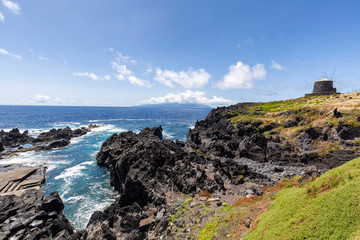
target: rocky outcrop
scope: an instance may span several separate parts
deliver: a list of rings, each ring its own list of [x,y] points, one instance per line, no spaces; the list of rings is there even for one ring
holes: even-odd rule
[[[170,194],[186,194],[195,195],[205,190],[216,195],[226,194],[226,186],[237,186],[242,183],[248,174],[246,166],[230,159],[224,160],[208,157],[203,154],[187,151],[183,142],[178,141],[162,140],[162,127],[146,128],[138,134],[129,132],[114,134],[104,142],[97,156],[98,164],[109,169],[112,186],[122,194],[112,205],[102,212],[94,212],[85,231],[78,235],[77,239],[143,239],[152,237],[156,239],[160,238],[166,228],[170,218],[172,210],[169,200]]]
[[[28,135],[28,131],[25,131],[22,133],[21,134],[18,128],[15,128],[7,132],[0,130],[0,141],[4,147],[9,147],[21,144],[31,143],[34,138]]]
[[[74,229],[70,223],[62,213],[64,206],[57,192],[51,193],[47,198],[43,199],[43,194],[41,190],[29,190],[22,194],[21,196],[11,195],[0,196],[0,239],[27,239],[31,240],[40,239],[67,239],[74,233]]]
[[[68,127],[61,129],[51,129],[50,131],[41,133],[37,138],[32,141],[33,144],[37,144],[39,146],[35,146],[36,150],[49,150],[54,148],[63,147],[69,145],[72,138],[82,136],[91,131],[91,130],[92,129],[83,127],[78,129],[72,130]],[[41,144],[44,143],[46,144]]]
[[[69,141],[74,137],[79,137],[84,135],[90,131],[90,128],[87,128],[83,127],[78,129],[72,130],[68,127],[61,129],[51,129],[50,131],[41,133],[37,138],[32,141],[33,143],[40,142],[51,142],[57,140],[64,140]]]
[[[249,107],[254,106],[253,102],[248,104],[239,104],[228,107],[219,108],[212,110],[205,120],[197,122],[194,129],[189,130],[187,137],[187,145],[192,148],[220,157],[239,158],[245,157],[260,162],[268,162],[273,164],[298,166],[315,165],[320,169],[324,170],[338,166],[347,161],[356,158],[359,153],[353,150],[360,145],[354,140],[360,136],[360,128],[351,126],[342,122],[336,127],[330,124],[323,127],[315,127],[307,126],[301,117],[304,111],[308,114],[318,114],[318,111],[314,109],[302,109],[295,111],[290,111],[279,113],[284,115],[284,117],[293,119],[280,124],[274,122],[266,124],[259,120],[231,122],[235,112],[240,113],[246,116]],[[293,138],[286,138],[280,135],[274,128],[288,129],[298,127],[299,130]]]
[[[87,127],[83,127],[73,130],[68,127],[61,129],[52,129],[49,131],[40,133],[37,139],[29,135],[27,130],[22,133],[16,128],[8,132],[1,130],[0,133],[0,151],[1,153],[0,158],[3,157],[12,156],[18,152],[33,151],[39,151],[50,150],[56,148],[67,146],[72,138],[82,136],[91,131],[91,128],[95,128],[99,126],[92,124]]]

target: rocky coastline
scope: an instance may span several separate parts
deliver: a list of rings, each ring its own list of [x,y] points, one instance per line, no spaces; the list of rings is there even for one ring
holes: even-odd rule
[[[195,151],[183,142],[178,141],[162,140],[162,127],[146,128],[138,134],[127,132],[113,135],[104,142],[97,156],[98,164],[110,170],[111,185],[122,194],[116,201],[103,212],[94,212],[85,231],[78,235],[79,239],[157,239],[176,238],[177,232],[171,232],[168,227],[171,217],[176,211],[181,196],[188,195],[195,199],[199,205],[213,201],[218,207],[234,203],[239,197],[249,195],[262,195],[261,187],[265,185],[272,185],[284,177],[299,175],[304,173],[305,168],[297,167],[284,167],[279,171],[280,166],[270,165],[266,167],[248,159],[220,158]],[[313,174],[318,170],[306,171],[309,175]]]
[[[70,140],[75,137],[80,137],[90,132],[92,128],[96,128],[100,126],[92,124],[87,127],[83,127],[73,130],[68,127],[61,129],[52,129],[46,132],[42,132],[36,137],[31,136],[26,129],[22,134],[19,129],[15,128],[7,132],[3,130],[0,130],[0,159],[15,156],[22,152],[33,151],[44,151],[51,150],[57,148],[66,146],[70,144]]]
[[[316,177],[329,170],[359,156],[359,152],[360,118],[357,111],[334,110],[333,105],[327,105],[321,109],[313,107],[311,99],[307,98],[289,102],[265,104],[257,103],[244,103],[212,110],[205,120],[197,122],[194,129],[189,130],[186,142],[163,140],[162,127],[146,128],[137,134],[132,132],[115,133],[104,142],[96,157],[97,164],[107,169],[110,173],[111,186],[119,192],[120,196],[108,207],[103,211],[97,211],[91,217],[85,230],[76,232],[67,223],[65,217],[61,216],[62,204],[57,204],[58,221],[61,226],[55,232],[43,231],[46,237],[60,239],[194,239],[198,230],[194,227],[206,221],[208,211],[220,212],[243,197],[251,199],[262,195],[264,187],[276,185],[281,179],[297,177],[298,181]],[[5,148],[15,144],[62,141],[53,137],[48,138],[47,134],[63,136],[79,136],[87,130],[73,131],[66,129],[65,133],[52,131],[29,141],[26,136],[15,131],[19,138],[18,142],[5,143]],[[40,196],[37,201],[35,211],[43,209],[44,200]],[[53,220],[46,220],[45,229],[49,229]],[[190,207],[192,216],[185,219],[186,212]],[[61,201],[55,193],[50,196],[57,202]],[[30,224],[30,229],[24,230],[23,235],[33,231]],[[3,223],[9,219],[9,215],[5,215]],[[34,237],[28,239],[41,239]]]
[[[32,167],[25,167],[21,165],[7,165],[0,167],[0,240],[11,239],[53,239],[60,240],[69,239],[75,232],[72,225],[63,214],[64,205],[58,193],[54,192],[45,198],[43,190],[45,179],[45,173],[46,169],[44,166]],[[91,125],[90,126],[72,130],[68,127],[61,129],[53,129],[47,132],[42,132],[35,138],[29,135],[28,131],[21,132],[15,128],[8,132],[0,130],[0,159],[14,156],[22,152],[31,151],[44,151],[67,146],[72,138],[83,136],[89,132],[98,125]]]
[[[323,172],[340,165],[359,156],[359,152],[354,149],[360,145],[355,139],[360,136],[360,128],[351,126],[340,120],[338,125],[330,124],[320,127],[307,126],[307,123],[300,117],[304,111],[315,114],[319,112],[315,109],[301,109],[296,111],[292,110],[286,111],[279,113],[290,119],[280,123],[272,122],[268,123],[264,123],[259,120],[261,116],[255,121],[243,120],[235,123],[231,121],[234,117],[234,114],[240,112],[246,116],[246,111],[255,104],[247,103],[232,106],[214,109],[205,120],[200,121],[195,124],[195,128],[190,130],[187,137],[187,144],[191,147],[199,151],[209,153],[219,157],[234,158],[248,158],[261,163],[269,163],[273,165],[294,166],[302,166],[313,165]],[[320,143],[328,143],[331,142],[338,143],[340,148],[335,151],[321,152],[316,149],[315,144]],[[282,137],[276,129],[289,129],[299,128],[298,132],[290,138]],[[358,121],[355,116],[353,121]]]

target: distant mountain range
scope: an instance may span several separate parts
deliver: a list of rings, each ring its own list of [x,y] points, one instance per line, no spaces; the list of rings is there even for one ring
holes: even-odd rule
[[[161,108],[180,108],[184,109],[195,108],[213,108],[207,105],[199,104],[192,104],[188,103],[184,104],[178,103],[164,103],[162,104],[153,104],[139,105],[135,107],[144,107]]]

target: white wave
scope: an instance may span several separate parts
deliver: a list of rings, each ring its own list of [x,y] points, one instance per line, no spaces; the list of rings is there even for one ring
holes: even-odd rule
[[[47,162],[47,159],[44,159],[44,157],[34,152],[33,152],[29,151],[31,152],[26,152],[22,153],[18,156],[13,157],[5,159],[1,159],[0,161],[0,165],[20,164],[24,165],[25,166],[37,166],[42,165]]]
[[[88,137],[86,136],[87,134],[84,135],[79,137],[74,137],[70,139],[70,144],[76,144],[84,140],[84,138]]]
[[[94,120],[89,120],[88,122],[92,123],[101,122],[119,121],[149,121],[154,119],[127,119],[121,118],[123,119],[110,119]]]
[[[64,160],[67,156],[65,155],[49,156],[43,153],[39,153],[30,151],[31,152],[25,152],[21,153],[17,156],[11,157],[12,158],[2,159],[0,161],[0,165],[4,165],[21,164],[22,166],[29,167],[35,167],[44,166],[48,169],[45,171],[50,172],[55,169],[61,165],[65,165],[69,163],[68,161]]]
[[[12,130],[12,128],[8,129],[4,128],[4,129],[1,128],[0,130],[2,130],[6,132],[8,132]],[[19,128],[20,132],[23,132],[20,130]]]
[[[189,129],[194,129],[195,127],[195,125],[191,125],[190,124]]]
[[[87,165],[93,165],[96,163],[93,161],[87,161],[80,164]]]
[[[175,137],[173,135],[165,131],[163,131],[163,137],[166,139],[172,139]]]
[[[100,127],[94,128],[92,128],[90,133],[93,132],[93,133],[106,132],[122,132],[127,131],[126,129],[118,127],[118,126],[110,124],[103,124],[105,125],[100,125]]]
[[[54,128],[65,128],[63,127],[77,128],[80,124],[80,122],[59,122],[55,123],[51,125],[53,129]]]
[[[100,150],[96,150],[96,151],[91,152],[88,154],[92,157],[96,158],[96,156],[99,151]],[[98,148],[100,149],[100,145]]]
[[[56,123],[54,124],[57,125],[55,124],[59,125],[69,124],[76,125],[80,125],[80,122],[58,122]]]
[[[84,162],[69,168],[65,169],[66,170],[59,175],[54,178],[56,180],[63,179],[65,180],[74,178],[83,176],[84,175],[82,171],[83,170],[87,169],[88,168],[84,165],[90,165],[95,163],[92,161],[87,161],[89,162]]]
[[[84,229],[86,226],[93,212],[97,211],[101,211],[103,210],[114,202],[115,201],[110,199],[106,201],[102,200],[102,202],[99,202],[99,199],[91,199],[87,198],[82,201],[82,202],[80,206],[74,214],[73,212],[73,216],[72,218],[74,226],[77,229]]]
[[[45,171],[50,172],[52,171],[58,167],[60,166],[58,165],[63,165],[68,164],[68,161],[55,161],[57,162],[53,161],[55,162],[47,162],[46,164],[47,170]]]
[[[63,198],[64,202],[68,203],[73,204],[79,201],[87,199],[84,197],[86,196],[74,196],[67,198],[68,199],[64,198],[66,199]]]

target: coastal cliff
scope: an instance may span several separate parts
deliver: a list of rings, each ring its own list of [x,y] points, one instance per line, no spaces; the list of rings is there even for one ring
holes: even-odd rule
[[[115,134],[104,142],[97,156],[98,164],[109,169],[112,186],[122,194],[115,203],[102,212],[94,213],[86,230],[79,235],[77,239],[95,239],[99,238],[110,239],[213,239],[216,234],[211,232],[211,238],[206,238],[208,225],[217,229],[210,219],[217,219],[223,213],[231,210],[245,199],[261,199],[263,194],[268,194],[267,186],[273,186],[285,178],[294,179],[295,185],[311,180],[328,170],[359,156],[359,147],[360,128],[358,107],[360,103],[359,93],[348,94],[295,99],[287,101],[264,103],[244,103],[212,110],[206,119],[196,123],[195,128],[189,131],[186,142],[162,140],[162,127],[145,129],[138,134],[130,132]],[[267,210],[272,201],[268,201],[255,215],[248,216],[245,226],[249,230],[258,215]]]
[[[278,226],[287,223],[289,214],[297,216],[294,223],[302,232],[317,220],[315,215],[309,213],[333,212],[329,216],[318,220],[323,226],[305,236],[328,236],[329,231],[342,225],[351,227],[349,231],[334,230],[343,239],[356,235],[360,222],[356,219],[359,187],[357,183],[359,166],[360,140],[360,93],[345,94],[302,98],[268,103],[240,103],[232,106],[213,109],[205,119],[196,123],[194,128],[188,131],[187,142],[164,140],[162,127],[146,128],[137,134],[132,132],[115,133],[104,142],[96,156],[97,164],[109,170],[111,186],[121,194],[105,211],[96,211],[91,217],[85,230],[75,232],[71,225],[62,214],[63,205],[59,196],[55,192],[49,196],[56,206],[46,210],[41,206],[50,200],[43,200],[41,196],[34,198],[34,206],[25,204],[25,209],[19,208],[17,216],[28,216],[28,209],[32,209],[33,213],[41,212],[41,223],[35,218],[18,228],[8,231],[9,222],[17,223],[9,202],[21,202],[27,195],[16,197],[3,196],[5,206],[1,212],[5,228],[0,231],[8,236],[33,236],[33,240],[45,236],[56,239],[225,239],[237,239],[241,238],[258,239],[259,234],[264,235],[264,239],[273,239],[280,236],[286,239],[293,239],[295,235],[285,227],[282,233],[275,232]],[[59,141],[69,141],[71,137],[80,136],[87,131],[66,129],[40,134],[36,139],[18,131],[2,132],[2,155],[11,148],[29,142],[37,144]],[[337,226],[324,223],[334,220],[346,210],[355,214],[342,215]],[[347,199],[353,199],[344,205],[345,209],[332,206],[341,204]],[[279,218],[274,219],[274,208],[279,210]],[[331,201],[327,202],[325,193],[331,196]],[[289,207],[281,209],[283,202]],[[328,208],[321,203],[330,204]],[[296,202],[292,196],[297,196]]]
[[[194,129],[190,130],[187,137],[187,144],[194,149],[221,157],[236,158],[246,157],[259,162],[267,162],[273,164],[301,166],[308,165],[315,165],[318,169],[327,170],[359,156],[360,120],[359,106],[360,102],[359,93],[338,95],[300,98],[292,100],[264,103],[243,103],[231,106],[214,109],[205,120],[197,122]]]

